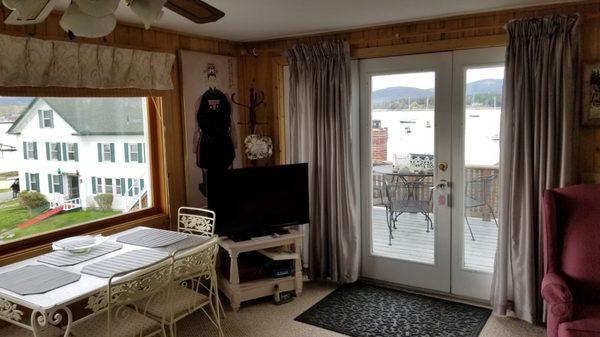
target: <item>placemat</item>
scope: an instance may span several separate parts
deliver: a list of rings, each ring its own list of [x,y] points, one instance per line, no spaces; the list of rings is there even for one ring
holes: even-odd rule
[[[192,235],[190,235],[185,239],[165,247],[156,248],[156,250],[164,252],[171,254],[177,251],[202,245],[202,244],[206,242],[211,238]]]
[[[86,266],[82,268],[81,273],[95,276],[103,278],[108,278],[116,274],[148,266],[168,256],[167,253],[155,250],[147,249],[141,249],[127,252]]]
[[[66,251],[57,251],[42,255],[37,261],[60,267],[63,266],[72,266],[107,254],[118,250],[122,248],[122,244],[112,243],[104,243],[92,248],[89,252],[83,253],[73,253]]]
[[[81,278],[81,275],[55,268],[43,265],[28,265],[15,270],[0,274],[0,287],[18,294],[22,295],[41,294],[64,286],[77,281]]]
[[[172,231],[150,228],[145,229],[141,229],[128,234],[125,234],[117,238],[117,242],[150,248],[164,247],[186,239],[189,236],[186,234]]]

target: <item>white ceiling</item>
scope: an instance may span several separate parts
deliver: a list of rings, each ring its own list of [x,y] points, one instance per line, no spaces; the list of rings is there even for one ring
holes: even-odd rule
[[[547,3],[562,3],[575,0],[204,0],[226,14],[219,22],[197,25],[166,9],[163,18],[154,25],[161,28],[197,35],[243,42],[255,41],[340,30],[454,15],[494,10],[521,7]],[[126,7],[123,2],[117,12],[118,19],[123,22],[140,23]],[[70,0],[61,0],[60,8],[65,8]]]

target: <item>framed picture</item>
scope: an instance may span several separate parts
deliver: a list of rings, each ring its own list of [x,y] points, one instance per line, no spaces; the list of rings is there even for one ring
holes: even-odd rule
[[[583,70],[583,108],[582,125],[587,126],[600,126],[600,63],[585,63]]]

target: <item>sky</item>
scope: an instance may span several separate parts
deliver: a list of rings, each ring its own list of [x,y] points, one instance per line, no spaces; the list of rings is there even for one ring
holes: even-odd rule
[[[422,89],[427,89],[435,87],[435,72],[418,72],[416,73],[375,76],[372,79],[372,90],[374,91],[390,87],[396,87],[400,86],[409,87],[414,87]],[[484,79],[500,79],[504,78],[504,67],[488,67],[486,68],[471,68],[467,69],[467,83],[469,83]]]

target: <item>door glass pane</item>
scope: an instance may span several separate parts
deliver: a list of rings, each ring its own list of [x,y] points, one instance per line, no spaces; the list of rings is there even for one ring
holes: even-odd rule
[[[487,67],[483,68],[466,68],[466,76],[464,140],[464,215],[463,240],[464,238],[463,267],[467,269],[492,273],[497,242],[497,236],[499,196],[498,176],[499,172],[499,146],[500,124],[504,67]]]
[[[372,220],[372,251],[374,255],[428,264],[435,264],[435,221],[432,202],[432,191],[434,155],[435,72],[421,72],[376,76],[372,77],[371,109],[372,113],[372,179],[373,183]]]

